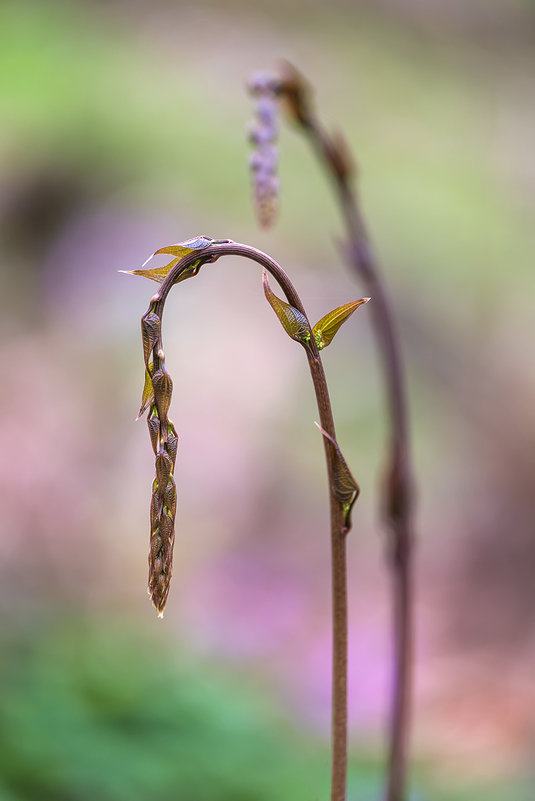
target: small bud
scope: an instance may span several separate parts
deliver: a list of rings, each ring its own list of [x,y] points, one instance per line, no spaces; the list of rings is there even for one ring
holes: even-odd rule
[[[172,543],[174,532],[174,522],[170,516],[164,511],[161,513],[160,526],[160,533],[162,540],[162,546],[165,552],[169,552],[169,547]]]
[[[156,488],[153,492],[151,498],[150,512],[151,532],[155,532],[158,530],[159,524],[163,503],[163,496],[159,494],[157,481],[155,484]]]
[[[178,445],[178,437],[175,430],[174,426],[171,421],[168,421],[168,432],[167,447],[167,451],[172,461],[173,469],[175,465]]]
[[[152,312],[149,312],[143,316],[141,321],[143,348],[144,354],[145,365],[148,366],[151,352],[160,335],[160,317]]]
[[[156,371],[152,377],[152,382],[154,394],[154,398],[158,413],[162,426],[162,439],[167,440],[167,427],[165,424],[167,420],[167,415],[171,401],[173,384],[170,376],[162,365],[161,369]]]
[[[148,417],[147,420],[150,438],[153,450],[155,454],[157,454],[160,431],[160,422],[158,417],[156,413],[153,413],[153,415]]]
[[[166,451],[163,450],[157,454],[155,463],[158,486],[158,491],[162,496],[166,488],[173,465],[171,459]]]
[[[170,516],[174,519],[176,512],[176,505],[177,499],[176,486],[174,480],[172,476],[170,476],[164,495],[164,504],[167,509]]]
[[[162,539],[159,534],[155,534],[151,539],[150,543],[151,555],[156,556],[161,551],[162,545]]]

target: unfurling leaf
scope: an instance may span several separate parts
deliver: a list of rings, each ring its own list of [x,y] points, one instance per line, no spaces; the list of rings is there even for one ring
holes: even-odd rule
[[[144,356],[145,364],[148,365],[151,352],[160,335],[160,326],[161,322],[159,316],[150,310],[149,312],[142,317],[141,325]]]
[[[141,404],[136,420],[139,420],[147,408],[154,403],[154,393],[152,379],[153,365],[151,362],[145,369],[145,378]]]
[[[195,250],[200,250],[210,246],[215,241],[211,238],[202,235],[195,238],[160,248],[152,256],[163,254],[172,255],[179,258],[183,258],[191,252]]]
[[[334,495],[342,507],[344,514],[344,527],[342,533],[347,534],[351,528],[351,514],[353,506],[360,492],[360,488],[357,482],[353,476],[345,460],[335,439],[330,435],[316,422],[316,425],[324,437],[328,439],[332,444],[335,450],[336,456],[334,467],[333,488]]]
[[[158,268],[145,270],[146,269],[124,270],[119,271],[124,273],[148,278],[161,284],[170,271],[180,260],[180,258],[176,258],[164,266]]]
[[[311,334],[310,327],[304,314],[294,307],[277,297],[270,288],[268,277],[265,270],[263,273],[263,285],[265,296],[281,323],[287,334],[293,339],[301,343],[306,348],[310,342]]]
[[[358,308],[362,305],[368,302],[371,298],[364,298],[341,306],[328,313],[314,326],[313,331],[318,349],[320,350],[328,346],[341,326],[353,313]]]
[[[219,243],[229,241],[227,240],[214,240],[204,236],[200,236],[195,238],[161,248],[154,252],[145,262],[140,269],[130,270],[122,270],[119,272],[145,277],[160,283],[162,282],[173,267],[183,258],[192,252],[204,249],[214,243]],[[154,256],[162,254],[171,255],[175,257],[167,264],[161,267],[150,269],[143,269]],[[200,262],[196,262],[184,271],[181,276],[177,279],[176,284],[195,275],[198,271],[200,266]]]
[[[118,271],[124,273],[148,278],[161,284],[171,270],[180,260],[180,258],[175,258],[165,266],[148,270],[141,269],[129,271],[124,270]],[[174,282],[176,284],[196,275],[201,267],[201,259],[184,270]]]

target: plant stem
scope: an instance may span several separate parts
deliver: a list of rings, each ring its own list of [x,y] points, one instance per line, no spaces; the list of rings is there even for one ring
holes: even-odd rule
[[[331,801],[345,801],[347,778],[347,594],[346,539],[342,531],[344,525],[343,510],[333,492],[336,452],[334,446],[327,438],[323,436],[329,486],[331,535],[332,584],[332,740]],[[289,303],[296,308],[308,319],[298,294],[284,270],[268,255],[252,247],[233,242],[226,242],[219,244],[214,244],[202,251],[195,251],[182,259],[168,274],[162,283],[156,297],[155,312],[161,319],[166,298],[173,284],[184,270],[197,261],[208,263],[226,255],[241,256],[257,262],[273,275],[283,290]],[[313,335],[310,341],[310,349],[306,348],[322,428],[335,440],[336,438],[332,410],[325,374]]]
[[[412,552],[414,539],[412,514],[413,498],[406,394],[399,341],[395,327],[393,312],[352,182],[353,171],[350,156],[341,138],[330,137],[319,122],[308,99],[308,87],[290,66],[289,79],[285,84],[284,77],[273,90],[290,101],[294,117],[309,140],[332,181],[346,228],[347,242],[344,254],[350,265],[363,282],[367,293],[372,299],[372,319],[384,377],[390,424],[390,445],[384,492],[383,511],[391,533],[388,555],[392,574],[393,635],[393,657],[394,661],[392,703],[390,716],[389,749],[385,801],[403,801],[407,782],[407,766],[411,697],[411,672],[413,648]]]

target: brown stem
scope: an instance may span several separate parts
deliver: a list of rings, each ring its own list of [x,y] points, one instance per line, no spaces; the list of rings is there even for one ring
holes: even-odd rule
[[[347,778],[347,592],[346,539],[342,531],[344,527],[343,508],[334,495],[334,474],[336,455],[335,447],[327,438],[323,437],[328,476],[330,505],[332,578],[332,628],[333,638],[332,661],[332,744],[331,801],[345,801]],[[208,263],[226,255],[237,255],[256,261],[274,276],[280,285],[289,303],[307,317],[305,310],[293,285],[284,270],[268,255],[252,247],[233,242],[223,242],[209,247],[201,251],[195,251],[182,259],[167,275],[154,298],[156,302],[155,312],[161,319],[166,298],[174,282],[192,264],[201,259],[203,263]],[[315,340],[311,336],[310,345],[306,350],[316,397],[321,426],[332,438],[336,439],[332,410],[325,374]]]
[[[392,573],[392,586],[394,661],[392,703],[390,722],[388,767],[385,801],[403,801],[406,792],[410,710],[413,625],[412,620],[412,557],[413,533],[412,510],[412,473],[410,461],[407,406],[399,341],[395,328],[393,312],[370,240],[352,180],[353,169],[350,156],[342,139],[329,136],[316,117],[308,96],[308,88],[299,74],[287,64],[285,77],[273,86],[274,91],[288,102],[292,116],[307,136],[332,181],[346,228],[347,242],[344,253],[350,265],[363,282],[372,300],[372,318],[384,376],[390,423],[390,447],[384,491],[384,513],[390,530],[389,557]]]

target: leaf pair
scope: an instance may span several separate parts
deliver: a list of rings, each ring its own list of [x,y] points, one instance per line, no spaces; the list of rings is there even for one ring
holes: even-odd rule
[[[286,332],[293,339],[301,343],[307,349],[313,335],[319,351],[331,343],[335,335],[344,322],[351,316],[356,309],[367,302],[370,298],[363,298],[338,307],[323,317],[311,330],[305,315],[296,308],[276,296],[270,287],[267,272],[263,271],[263,285],[265,296],[278,318]]]

